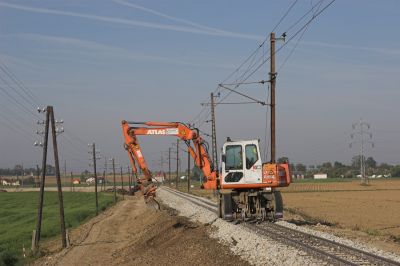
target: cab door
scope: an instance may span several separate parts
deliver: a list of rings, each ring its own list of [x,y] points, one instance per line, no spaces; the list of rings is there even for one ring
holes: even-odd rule
[[[262,183],[262,162],[261,160],[259,151],[258,146],[256,143],[249,143],[245,145],[244,146],[244,165],[243,169],[244,173],[245,180],[244,178],[245,183],[250,184]]]
[[[244,184],[243,161],[243,146],[240,144],[232,144],[225,146],[223,151],[224,157],[222,165],[222,180],[221,180],[223,184]]]

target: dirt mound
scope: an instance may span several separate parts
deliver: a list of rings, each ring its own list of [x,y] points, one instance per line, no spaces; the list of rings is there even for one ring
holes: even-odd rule
[[[162,265],[249,265],[237,256],[231,254],[227,247],[208,237],[207,232],[210,228],[204,225],[192,223],[188,219],[177,216],[175,211],[167,209],[156,211],[148,208],[141,197],[135,196],[121,202],[100,217],[71,232],[72,247],[57,254],[50,255],[37,261],[36,265]]]

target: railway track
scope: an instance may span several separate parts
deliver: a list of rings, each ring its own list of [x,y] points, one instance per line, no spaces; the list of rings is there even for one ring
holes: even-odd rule
[[[303,251],[309,255],[325,262],[329,265],[379,265],[400,266],[400,263],[368,252],[327,239],[302,232],[274,223],[263,223],[259,224],[252,222],[254,223],[240,223],[240,225],[255,231],[259,234],[267,237],[281,243]],[[209,202],[209,201],[202,198],[178,191],[172,189],[167,187],[162,187],[167,191],[196,205],[206,209],[217,214],[217,204]]]

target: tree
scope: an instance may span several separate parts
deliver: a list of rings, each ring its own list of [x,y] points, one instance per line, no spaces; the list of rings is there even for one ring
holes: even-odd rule
[[[81,182],[84,182],[90,173],[88,170],[84,170],[86,171],[82,172],[80,178]]]
[[[368,157],[365,162],[366,167],[369,168],[376,168],[377,164],[375,160],[374,161],[373,157]]]
[[[306,166],[300,163],[297,163],[295,167],[296,171],[301,172],[306,172]]]
[[[21,174],[23,169],[22,165],[16,164],[18,165],[15,165],[13,170],[15,174]]]
[[[397,165],[393,167],[391,171],[391,176],[394,177],[400,177],[400,165]]]
[[[279,159],[278,157],[277,163],[282,164],[280,163],[285,163],[289,162],[289,161],[288,157],[280,157]]]
[[[333,167],[337,169],[338,168],[343,168],[345,165],[343,163],[336,161],[335,160]]]
[[[55,173],[55,167],[51,165],[46,165],[46,175],[54,175]]]
[[[326,162],[322,164],[321,167],[321,168],[325,169],[329,169],[333,167],[332,166],[331,162]]]

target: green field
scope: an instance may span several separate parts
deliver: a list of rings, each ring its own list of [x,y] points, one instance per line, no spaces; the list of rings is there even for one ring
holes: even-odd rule
[[[6,265],[23,264],[22,251],[23,245],[29,253],[31,245],[32,230],[35,229],[37,217],[38,197],[38,192],[22,192],[18,193],[0,193],[0,265]],[[64,192],[65,223],[67,228],[75,227],[91,217],[95,216],[95,202],[93,193],[78,193]],[[47,239],[56,236],[60,233],[59,216],[58,196],[57,192],[46,192],[44,202],[41,240]],[[103,210],[114,202],[111,194],[99,193],[99,204],[100,210]]]

